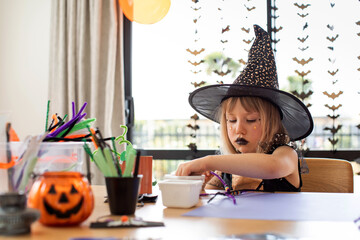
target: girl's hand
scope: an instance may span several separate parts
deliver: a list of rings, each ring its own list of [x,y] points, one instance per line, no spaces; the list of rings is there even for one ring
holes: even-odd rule
[[[205,174],[206,170],[204,163],[206,161],[206,157],[202,158],[190,161],[179,164],[179,165],[176,171],[175,175],[180,176],[181,176],[200,175]]]

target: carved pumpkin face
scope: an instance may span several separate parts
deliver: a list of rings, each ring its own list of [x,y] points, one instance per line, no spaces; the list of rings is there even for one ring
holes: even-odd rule
[[[86,179],[78,172],[46,172],[34,183],[30,191],[28,201],[29,207],[40,209],[41,215],[39,221],[46,225],[73,225],[78,224],[85,220],[92,212],[94,205],[94,201],[92,191]]]

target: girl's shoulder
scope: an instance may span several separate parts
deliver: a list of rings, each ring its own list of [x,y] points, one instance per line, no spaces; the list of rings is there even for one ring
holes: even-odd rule
[[[263,148],[265,151],[265,153],[272,154],[277,148],[285,146],[293,149],[296,150],[296,145],[294,142],[290,142],[289,140],[289,136],[286,134],[275,134],[271,142],[267,144],[264,145]]]

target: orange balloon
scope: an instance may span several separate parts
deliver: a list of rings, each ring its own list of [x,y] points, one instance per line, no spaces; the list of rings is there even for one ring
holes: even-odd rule
[[[125,16],[131,21],[143,24],[152,24],[157,22],[161,20],[168,12],[171,4],[171,0],[119,0],[120,6]]]

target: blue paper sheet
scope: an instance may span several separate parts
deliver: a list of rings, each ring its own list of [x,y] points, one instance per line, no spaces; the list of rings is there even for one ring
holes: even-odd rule
[[[268,220],[307,221],[353,221],[360,216],[360,196],[356,194],[344,193],[270,193],[248,192],[236,197],[237,204],[234,206],[232,199],[222,196],[218,196],[209,203],[202,206],[184,214],[183,216],[213,217],[222,218],[249,219]]]

